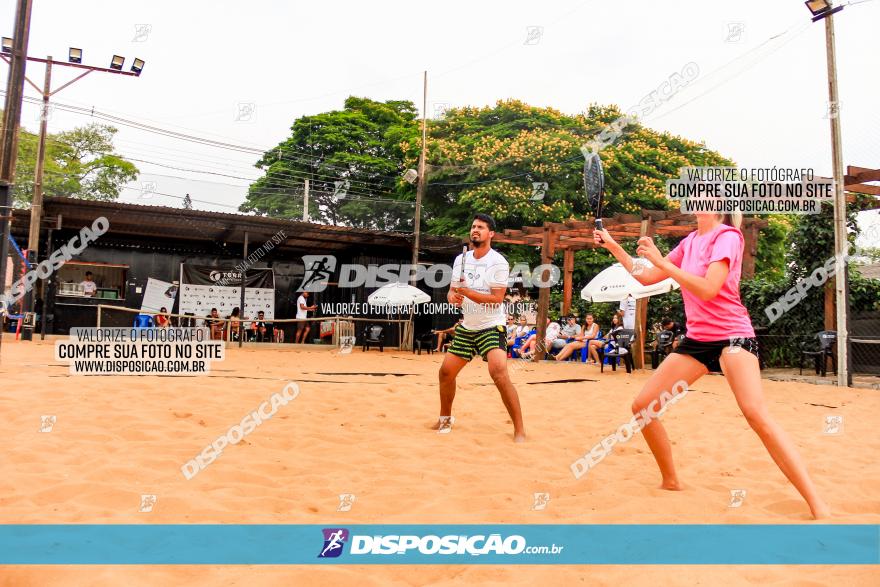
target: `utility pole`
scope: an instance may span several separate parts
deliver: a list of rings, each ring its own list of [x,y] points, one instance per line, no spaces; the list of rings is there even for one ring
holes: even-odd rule
[[[846,256],[848,252],[846,201],[844,187],[844,176],[840,120],[840,106],[838,94],[834,27],[832,13],[825,17],[825,28],[829,97],[829,114],[831,126],[833,174],[835,194],[834,203],[835,260],[836,325],[837,337],[837,382],[839,387],[846,387],[849,383],[849,366],[848,361],[849,339],[847,327],[847,267]]]
[[[423,105],[421,129],[422,135],[422,141],[421,150],[418,167],[418,178],[414,224],[414,234],[412,256],[412,273],[410,277],[411,285],[415,286],[415,269],[418,263],[419,253],[421,213],[421,206],[427,183],[426,171],[426,123],[427,101],[427,71],[424,72],[423,95]]]
[[[23,55],[24,60],[44,63],[46,68],[44,85],[42,89],[22,74],[23,82],[27,82],[43,96],[41,121],[30,219],[28,245],[28,262],[34,267],[37,262],[42,209],[42,188],[49,105],[50,97],[94,71],[139,77],[145,62],[136,58],[130,72],[122,71],[124,57],[114,56],[110,69],[84,65],[80,63],[82,52],[78,49],[71,49],[70,62],[53,61],[51,55],[45,59],[26,56],[26,51]],[[70,81],[51,91],[51,69],[53,64],[86,70]],[[34,291],[32,287],[24,297],[22,313],[26,314],[32,311]],[[33,329],[22,328],[22,340],[32,340]],[[0,54],[0,58],[10,63],[6,55]],[[19,96],[19,115],[21,98]],[[7,102],[10,97],[7,92]],[[74,57],[74,51],[78,52]],[[13,155],[13,167],[15,156]]]
[[[307,177],[304,181],[304,199],[302,221],[305,222],[309,222],[309,191],[310,181]]]
[[[5,282],[13,201],[13,192],[15,165],[17,160],[17,144],[25,78],[26,59],[29,35],[32,0],[19,0],[16,10],[14,38],[6,91],[6,97],[3,117],[2,138],[0,142],[0,220],[2,220],[2,236],[0,236],[0,297],[5,296]],[[0,328],[0,343],[2,343],[2,328]]]

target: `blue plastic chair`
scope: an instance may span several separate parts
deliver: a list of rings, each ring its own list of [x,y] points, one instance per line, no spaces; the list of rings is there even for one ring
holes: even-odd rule
[[[137,314],[135,318],[133,328],[150,328],[154,327],[153,320],[152,316],[145,314]]]
[[[589,342],[585,345],[580,354],[582,363],[587,363],[589,356]],[[596,339],[601,339],[602,335],[602,331],[598,329]],[[577,354],[573,353],[569,360],[573,360],[576,361]],[[594,338],[590,340],[595,340]]]
[[[516,338],[510,350],[511,358],[520,358],[519,350],[530,336],[537,333],[537,329],[533,329],[525,335]]]

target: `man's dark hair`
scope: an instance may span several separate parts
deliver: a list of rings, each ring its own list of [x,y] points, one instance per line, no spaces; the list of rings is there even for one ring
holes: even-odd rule
[[[478,213],[474,215],[473,220],[479,220],[487,224],[489,230],[494,232],[496,229],[496,225],[494,219],[490,216],[486,214],[482,213]]]
[[[674,320],[670,318],[666,317],[664,317],[661,321],[661,325],[664,326],[674,323]]]
[[[87,271],[85,274],[86,277],[93,275],[91,271]]]
[[[211,312],[217,311],[217,308],[213,308],[212,307]]]

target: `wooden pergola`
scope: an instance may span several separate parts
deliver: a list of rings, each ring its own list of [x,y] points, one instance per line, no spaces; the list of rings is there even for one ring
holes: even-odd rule
[[[541,247],[541,264],[552,264],[556,254],[561,250],[563,254],[563,314],[570,312],[573,288],[574,251],[597,247],[593,240],[594,219],[584,220],[572,220],[560,223],[545,222],[542,226],[523,227],[519,230],[508,229],[494,235],[493,242]],[[640,214],[618,214],[611,218],[603,218],[604,226],[616,241],[636,240],[642,236],[652,236],[683,237],[696,229],[696,217],[691,214],[683,214],[676,210],[670,211],[642,210]],[[741,227],[745,238],[742,277],[754,276],[758,232],[768,224],[765,219],[745,218]],[[636,338],[632,347],[640,352],[633,352],[635,368],[644,368],[643,348],[645,340],[648,298],[637,300]],[[550,290],[545,287],[540,289],[538,303],[537,325],[539,341],[544,339],[549,306]],[[533,360],[538,361],[544,359],[545,351],[538,348]]]

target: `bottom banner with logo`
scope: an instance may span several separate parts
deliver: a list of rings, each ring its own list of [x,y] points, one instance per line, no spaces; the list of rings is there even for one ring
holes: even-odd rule
[[[373,525],[324,526],[320,525],[66,525],[0,525],[0,564],[247,564],[266,565],[307,564],[735,564],[880,564],[880,525]]]

